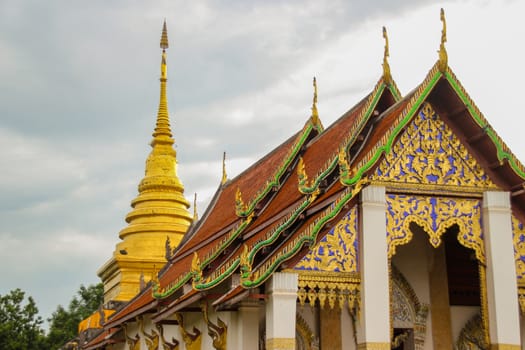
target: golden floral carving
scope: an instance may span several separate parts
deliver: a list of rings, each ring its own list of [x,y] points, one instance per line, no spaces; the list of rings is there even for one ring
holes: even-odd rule
[[[409,225],[414,222],[429,235],[429,241],[434,248],[441,245],[441,237],[449,228],[455,224],[459,226],[458,240],[462,245],[475,251],[478,261],[485,264],[485,255],[483,237],[481,229],[481,204],[479,200],[463,199],[458,199],[439,197],[411,196],[390,194],[386,196],[387,208],[387,230],[388,252],[389,259],[395,254],[396,247],[410,242],[413,235]]]
[[[525,284],[525,226],[512,214],[512,224],[513,238],[515,261],[517,280],[518,284]]]
[[[344,272],[358,272],[357,239],[358,226],[357,216],[357,206],[349,211],[323,239],[315,245],[307,255],[303,257],[295,267],[295,269],[301,270]]]
[[[374,173],[371,180],[407,183],[439,185],[496,188],[483,169],[461,143],[448,126],[442,121],[429,104],[425,103],[418,114],[409,125],[406,130],[392,148],[391,152],[386,156]]]

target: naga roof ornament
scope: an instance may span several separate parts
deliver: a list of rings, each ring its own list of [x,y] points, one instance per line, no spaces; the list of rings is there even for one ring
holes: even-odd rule
[[[445,42],[447,41],[446,30],[446,21],[444,12],[443,8],[441,8],[440,13],[440,19],[442,23],[442,31],[440,47],[439,54],[439,60],[438,67],[441,72],[445,72],[447,68],[448,64],[448,55],[445,46]]]
[[[383,26],[382,31],[385,42],[384,53],[383,62],[382,67],[383,65],[383,81],[386,85],[390,85],[391,84],[393,80],[392,79],[391,72],[388,60],[389,54],[389,42],[386,27]]]

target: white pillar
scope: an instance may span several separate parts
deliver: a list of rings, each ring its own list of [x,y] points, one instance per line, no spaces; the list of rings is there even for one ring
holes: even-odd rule
[[[237,349],[258,349],[259,339],[259,311],[260,305],[258,300],[247,300],[242,302],[238,310],[238,320],[237,322],[238,326],[236,331],[237,337]]]
[[[489,325],[489,331],[491,342],[491,349],[519,349],[520,339],[519,314],[519,306],[517,294],[517,286],[514,257],[513,239],[511,217],[510,196],[508,192],[485,192],[483,199],[483,230],[486,253],[486,279]]]
[[[359,253],[360,261],[361,287],[360,332],[358,338],[358,349],[390,350],[390,313],[389,264],[387,252],[386,225],[386,209],[385,188],[380,186],[368,186],[361,191],[361,214],[360,247]]]
[[[291,350],[295,349],[296,301],[297,303],[298,275],[294,273],[274,273],[267,286],[268,299],[266,305],[266,350]]]

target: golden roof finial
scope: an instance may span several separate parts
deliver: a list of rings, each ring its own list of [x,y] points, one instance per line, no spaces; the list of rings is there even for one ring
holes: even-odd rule
[[[227,177],[225,161],[226,157],[226,152],[223,152],[222,170],[222,176],[221,183],[222,185],[226,183],[227,181]]]
[[[443,8],[441,8],[440,13],[440,19],[442,22],[442,31],[440,47],[439,54],[439,60],[438,67],[441,72],[445,72],[447,68],[448,64],[448,55],[445,46],[445,42],[447,41],[446,28],[446,23],[445,14]]]
[[[311,117],[314,124],[317,124],[319,121],[319,116],[317,106],[318,96],[317,89],[317,85],[316,78],[314,75],[313,80],[314,94],[313,99],[312,108],[312,113]]]
[[[193,208],[194,209],[193,220],[195,223],[198,219],[197,204],[197,194],[195,191],[194,195],[194,199]]]
[[[383,61],[383,82],[388,85],[392,83],[392,80],[390,68],[388,60],[389,54],[389,42],[386,27],[383,26],[382,30],[383,34],[383,37],[385,40],[384,54]]]

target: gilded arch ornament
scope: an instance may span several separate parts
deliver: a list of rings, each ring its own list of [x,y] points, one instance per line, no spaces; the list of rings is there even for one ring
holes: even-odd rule
[[[387,231],[388,257],[390,258],[395,254],[397,246],[407,244],[414,237],[409,225],[416,222],[428,235],[430,244],[436,248],[440,246],[442,236],[446,230],[455,224],[459,226],[458,240],[462,245],[475,251],[476,257],[480,263],[485,264],[485,254],[481,224],[481,205],[480,200],[474,199],[422,196],[415,196],[388,194],[386,198],[387,206]]]
[[[355,205],[310,251],[298,262],[294,268],[295,270],[310,271],[358,273],[358,209]]]

